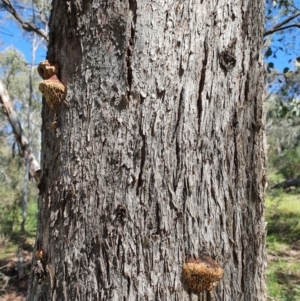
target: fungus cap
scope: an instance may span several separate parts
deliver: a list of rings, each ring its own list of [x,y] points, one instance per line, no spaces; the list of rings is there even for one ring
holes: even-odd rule
[[[65,90],[65,86],[58,80],[56,75],[54,75],[49,79],[45,80],[40,83],[39,88],[45,98],[46,101],[48,105],[51,109],[55,108],[62,100],[64,96]]]
[[[59,69],[57,64],[53,64],[52,66],[48,60],[43,60],[38,66],[37,70],[39,74],[44,80],[47,79],[51,78],[54,75],[58,75],[58,73]]]
[[[183,274],[187,283],[189,288],[197,293],[204,291],[209,291],[213,289],[217,284],[219,280],[223,278],[223,270],[218,263],[207,255],[201,254],[198,259],[190,258],[183,266]]]

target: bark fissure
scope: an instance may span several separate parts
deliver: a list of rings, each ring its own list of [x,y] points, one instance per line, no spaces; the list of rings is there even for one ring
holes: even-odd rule
[[[136,195],[139,195],[139,190],[141,187],[143,183],[143,171],[145,163],[146,157],[146,137],[144,133],[143,135],[142,128],[140,128],[140,135],[142,139],[142,143],[140,155],[140,169],[139,173],[137,186]]]
[[[135,29],[137,18],[137,4],[136,0],[129,0],[129,12],[131,12],[132,16],[132,18],[130,26],[130,37],[128,43],[126,54],[126,58],[127,76],[127,80],[129,88],[127,92],[127,99],[130,100],[131,91],[132,87],[133,75],[132,62],[132,58],[134,49],[135,39]]]
[[[133,19],[134,28],[137,21],[137,1],[135,0],[129,0],[129,10],[132,12],[133,16],[132,21]]]
[[[232,120],[232,125],[234,144],[234,151],[233,158],[235,169],[235,184],[237,188],[239,177],[239,166],[238,153],[239,149],[238,140],[238,125],[239,127],[237,112],[235,109]]]
[[[128,93],[127,94],[128,99],[129,99],[131,91],[132,85],[133,76],[132,71],[132,64],[131,59],[132,61],[132,56],[134,44],[133,40],[134,38],[134,33],[129,40],[129,45],[127,48],[126,58],[127,74],[127,78],[129,89]],[[130,31],[133,32],[133,29]]]
[[[176,172],[173,184],[173,188],[174,192],[176,192],[181,171],[180,166],[181,168],[181,152],[180,145],[178,140],[177,138],[175,142],[176,150],[176,159],[177,165]]]
[[[157,227],[155,235],[159,235],[161,234],[160,221],[161,223],[160,212],[160,207],[159,203],[156,203],[156,219]]]
[[[181,118],[181,114],[183,102],[184,88],[182,88],[180,94],[179,98],[179,102],[177,111],[177,115],[175,129],[173,135],[173,141],[175,138],[176,134],[178,134],[178,129],[180,122]],[[176,151],[176,155],[178,155],[177,153]]]
[[[248,98],[249,94],[249,86],[248,73],[247,76],[245,83],[244,90],[244,96],[243,94],[244,98],[242,99],[247,100],[249,101],[249,96]]]
[[[176,169],[173,176],[173,190],[176,192],[181,172],[181,149],[180,144],[178,140],[178,138],[180,135],[178,131],[179,126],[181,121],[182,121],[182,116],[184,109],[183,110],[184,103],[184,99],[183,101],[184,95],[184,88],[182,87],[179,98],[179,101],[177,113],[177,118],[173,136],[173,141],[175,138],[175,145],[176,163],[177,161]]]
[[[199,130],[200,132],[202,113],[203,109],[202,94],[205,84],[206,70],[208,62],[208,53],[207,44],[205,40],[203,44],[204,52],[204,56],[202,62],[201,72],[199,85],[198,94],[197,107],[198,105],[198,120]]]

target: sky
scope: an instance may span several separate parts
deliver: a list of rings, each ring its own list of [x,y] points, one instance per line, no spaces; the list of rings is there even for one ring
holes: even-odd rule
[[[285,67],[295,70],[294,62],[297,57],[300,56],[300,48],[298,40],[299,39],[300,29],[291,29],[272,36],[272,48],[273,52],[271,56],[266,59],[267,62],[273,62],[276,68],[281,73]],[[21,51],[25,56],[27,62],[31,62],[31,53],[32,47],[30,38],[29,38],[32,33],[25,32],[15,20],[11,18],[4,18],[5,14],[3,11],[0,11],[0,20],[3,19],[0,23],[0,52],[4,51],[8,47],[12,46]],[[35,61],[35,65],[45,59],[47,50],[45,43],[37,50]],[[280,21],[277,19],[278,13],[273,7],[274,22],[272,26]],[[300,6],[300,0],[294,0],[295,5]],[[269,23],[272,24],[272,19]]]
[[[300,29],[298,28],[291,28],[279,32],[274,34],[270,36],[265,37],[266,45],[269,46],[269,39],[272,39],[271,47],[272,51],[272,55],[264,59],[268,62],[273,62],[276,68],[279,72],[283,72],[283,69],[287,67],[292,70],[296,70],[294,62],[296,58],[300,56],[300,45],[299,41]],[[270,1],[267,0],[266,11],[266,23],[267,29],[271,29],[274,25],[279,23],[286,19],[298,10],[300,9],[300,0],[289,1],[289,3],[293,2],[291,9],[295,10],[287,15],[282,15],[285,11],[284,6],[277,5],[280,3],[280,0],[276,0]],[[293,23],[299,23],[299,17],[284,25],[289,25]],[[272,12],[268,14],[268,9],[272,9],[269,11]],[[264,49],[266,52],[267,48]]]
[[[10,19],[6,19],[4,24],[3,21],[0,26],[0,52],[3,52],[7,48],[12,46],[17,49],[23,53],[25,57],[27,62],[31,62],[32,44],[29,38],[30,33],[23,30],[14,20]],[[37,64],[46,58],[46,49],[45,43],[39,47],[36,53],[35,64]]]

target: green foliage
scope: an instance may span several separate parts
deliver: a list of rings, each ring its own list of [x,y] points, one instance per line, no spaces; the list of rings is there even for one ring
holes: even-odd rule
[[[282,103],[278,101],[278,97],[271,97],[267,103],[267,132],[269,149],[268,150],[268,167],[269,171],[276,171],[276,173],[272,173],[272,178],[275,174],[279,174],[283,177],[277,181],[271,180],[271,186],[286,179],[294,178],[300,175],[299,169],[300,165],[300,126],[299,107],[299,102],[295,100],[291,103]]]
[[[30,238],[35,238],[37,226],[37,215],[38,211],[37,202],[37,193],[38,193],[36,188],[32,188],[32,196],[29,201],[28,203],[27,210],[27,216],[26,225],[27,237]]]
[[[30,87],[30,73],[31,75],[30,65],[26,63],[24,56],[22,53],[13,48],[7,48],[4,52],[0,53],[0,77],[7,89],[13,103],[14,108],[18,115],[18,118],[22,125],[25,135],[28,139],[34,150],[38,151],[40,147],[41,105],[41,95],[38,89],[38,87],[40,80],[36,70],[34,70],[32,81],[32,94]],[[4,139],[8,139],[9,142],[7,146],[10,150],[15,149],[13,145],[14,138],[11,134],[11,129],[8,125],[7,119],[5,115],[1,114],[0,117],[0,134]]]
[[[283,73],[287,73],[290,69],[291,68],[286,67],[283,69]]]
[[[273,164],[278,170],[278,173],[281,173],[284,177],[286,179],[291,179],[300,176],[300,147],[299,147],[294,148],[285,150],[281,156],[278,156],[274,158],[272,158]]]
[[[272,51],[271,47],[268,47],[265,53],[265,57],[267,58],[271,56],[273,52]],[[272,63],[268,63],[271,64],[272,64],[272,68],[274,68],[274,64]]]
[[[34,150],[38,151],[40,147],[40,129],[41,121],[40,117],[41,105],[41,95],[37,88],[40,80],[35,69],[32,79],[32,92],[31,94],[30,83],[31,66],[27,64],[22,53],[13,48],[7,48],[4,52],[0,53],[0,76],[6,87],[10,95],[15,110],[21,123],[26,136],[29,140]],[[21,204],[25,170],[24,163],[19,154],[19,150],[15,142],[14,136],[8,123],[5,115],[1,113],[0,118],[0,180],[2,184],[0,187],[0,193],[1,197],[0,204],[0,240],[5,241],[18,240],[20,233],[20,227],[22,220]],[[25,226],[26,232],[26,237],[33,237],[36,229],[37,197],[38,193],[34,183],[30,182],[28,186],[27,218]]]
[[[283,117],[285,114],[290,115],[300,116],[300,111],[296,103],[299,96],[300,89],[298,56],[300,51],[300,45],[297,38],[299,34],[299,0],[278,0],[276,1],[266,1],[266,18],[265,27],[267,35],[265,37],[265,45],[264,55],[266,63],[266,82],[268,92],[278,95],[278,114]]]
[[[14,102],[15,106],[20,106],[20,109],[25,108],[29,98],[30,92],[29,87],[30,65],[26,61],[24,55],[19,51],[12,47],[8,47],[4,52],[0,53],[0,77],[9,92],[10,96]],[[41,95],[38,89],[40,78],[35,70],[32,81],[33,85],[33,96],[36,101],[32,102],[33,109],[41,110]]]
[[[27,65],[24,58],[23,54],[13,48],[7,48],[4,52],[0,53],[0,76],[2,80],[10,94],[11,98],[21,106],[21,102],[17,99],[28,99],[29,92],[28,85],[29,81],[27,76],[29,75]]]
[[[0,186],[0,193],[1,197],[0,206],[0,240],[5,241],[19,236],[20,231],[21,215],[20,203],[21,197],[21,191],[25,169],[22,161],[18,155],[14,159],[4,144],[0,149],[0,178],[1,182],[6,184]],[[27,237],[33,237],[34,235],[36,225],[37,201],[38,190],[31,182],[28,193],[29,199],[28,203],[26,227],[27,231]]]

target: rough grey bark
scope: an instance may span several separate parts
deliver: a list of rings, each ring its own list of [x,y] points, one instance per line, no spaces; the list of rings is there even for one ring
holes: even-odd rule
[[[264,118],[262,96],[262,64],[261,49],[263,30],[264,1],[258,0],[249,2],[228,0],[212,1],[181,0],[157,1],[136,0],[122,1],[54,1],[50,23],[50,38],[48,60],[59,63],[61,68],[60,80],[67,86],[67,98],[55,112],[43,106],[43,174],[40,190],[37,247],[46,252],[45,263],[49,272],[40,285],[33,272],[28,300],[211,300],[265,300],[265,235],[264,202],[265,169]],[[182,264],[190,257],[198,257],[200,253],[211,255],[224,269],[224,277],[214,291],[196,295],[188,290],[182,277]],[[56,117],[57,128],[52,130],[50,125]]]

